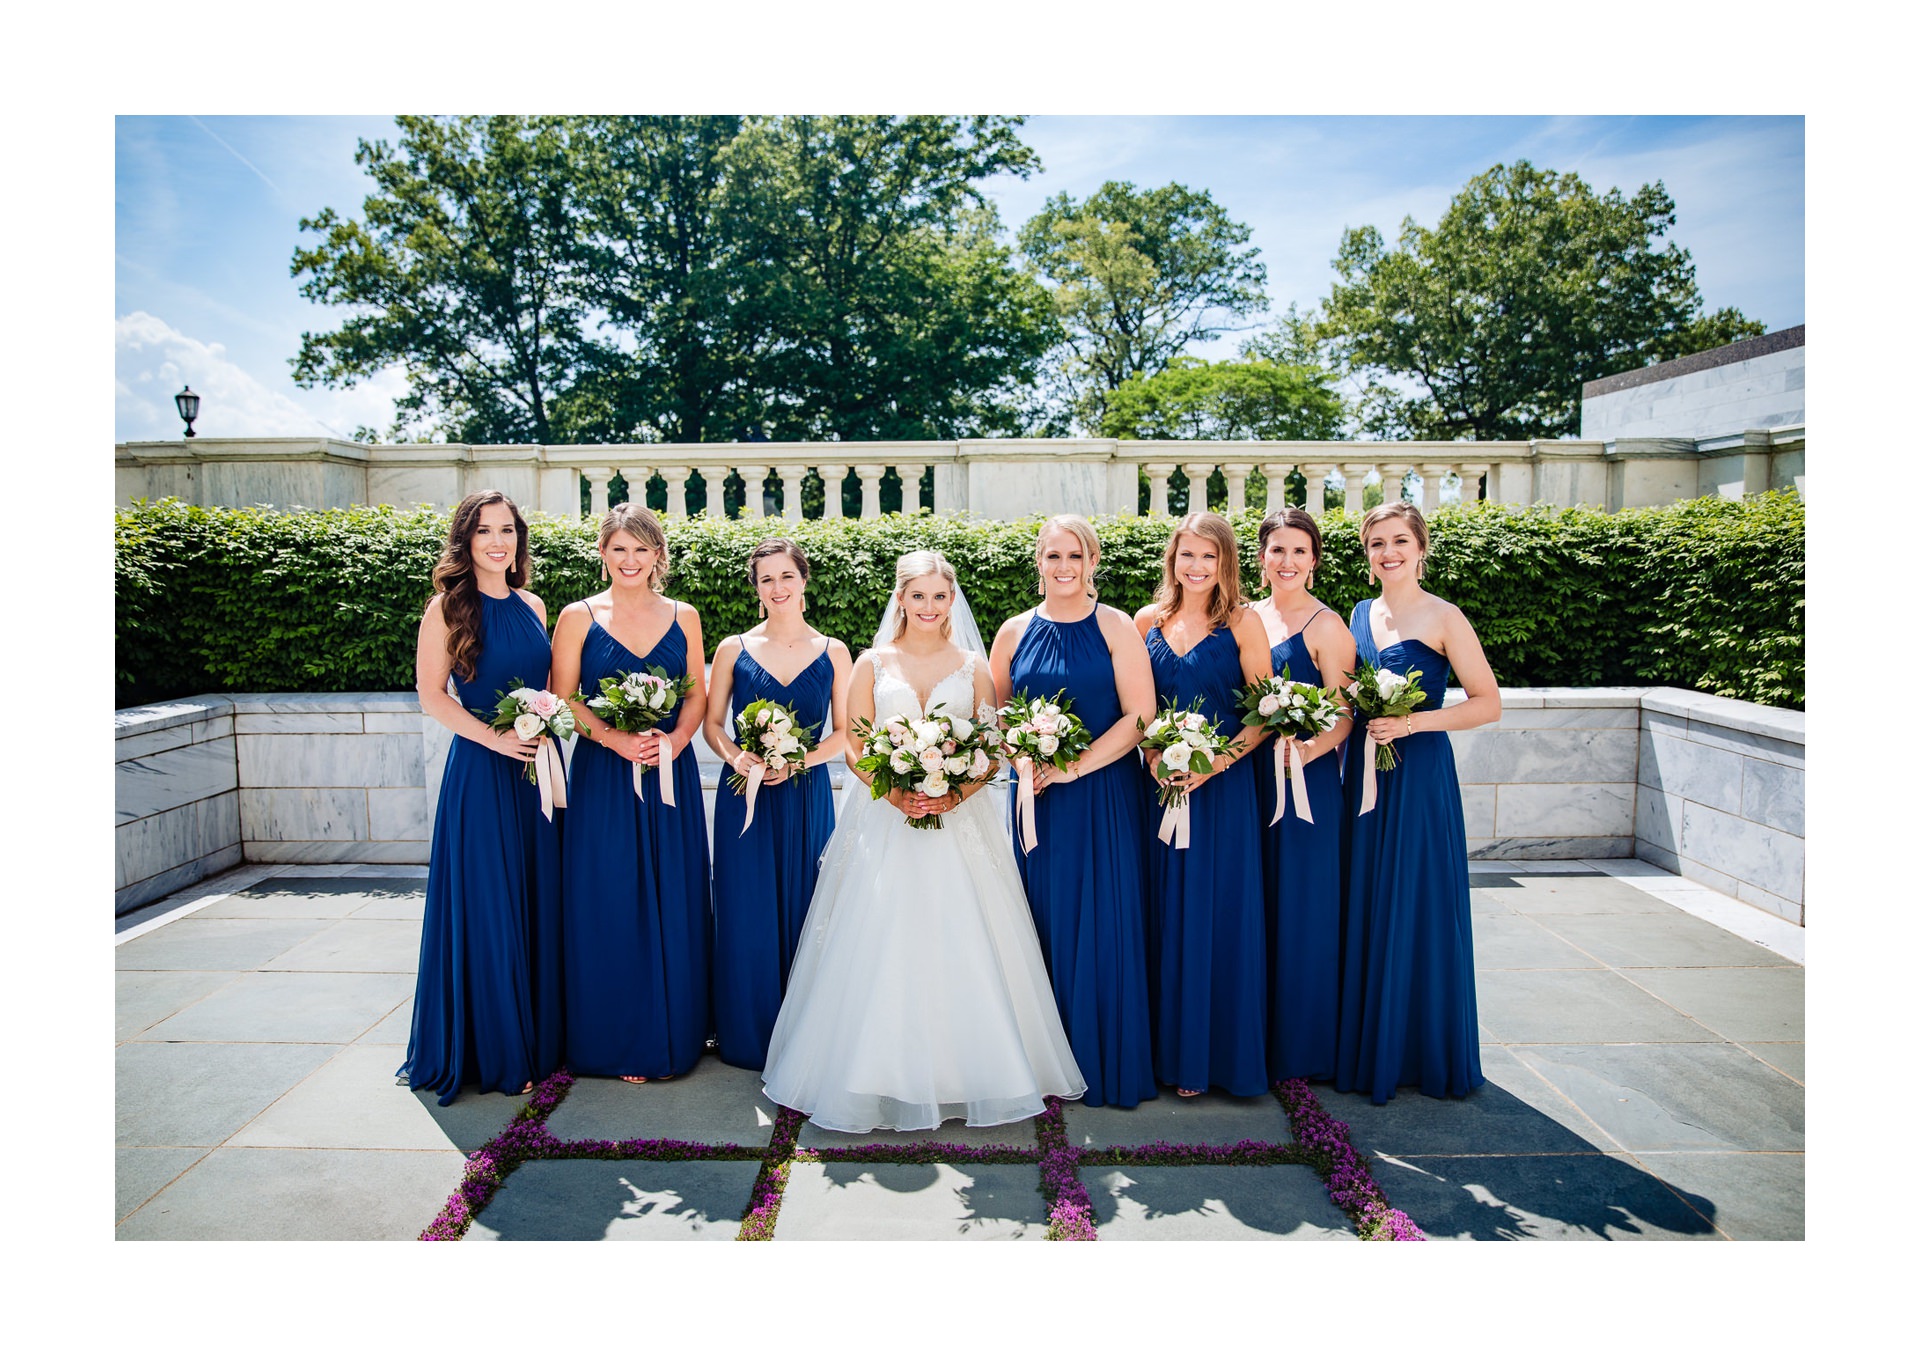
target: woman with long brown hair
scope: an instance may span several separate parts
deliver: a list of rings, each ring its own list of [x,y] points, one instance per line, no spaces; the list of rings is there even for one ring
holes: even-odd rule
[[[1240,724],[1234,690],[1271,675],[1270,650],[1261,624],[1241,602],[1240,561],[1231,525],[1219,514],[1202,511],[1175,522],[1164,555],[1161,581],[1153,601],[1136,613],[1135,624],[1146,644],[1159,707],[1194,704],[1224,731],[1238,727],[1233,748],[1206,774],[1166,771],[1156,758],[1149,771],[1155,783],[1182,787],[1190,797],[1191,845],[1180,849],[1152,838],[1148,846],[1148,943],[1156,1076],[1188,1097],[1218,1086],[1234,1096],[1254,1096],[1267,1092],[1265,931],[1259,827],[1250,753],[1265,734]]]
[[[559,826],[541,814],[539,793],[524,771],[540,744],[492,727],[482,715],[515,686],[546,687],[551,663],[543,602],[524,588],[530,576],[526,524],[515,504],[497,490],[469,494],[454,510],[417,641],[416,685],[423,711],[457,735],[447,756],[434,822],[412,1023],[406,1060],[396,1075],[416,1090],[437,1092],[446,1106],[463,1083],[477,1083],[483,1091],[519,1093],[558,1066],[561,1050],[558,931],[560,908]]]

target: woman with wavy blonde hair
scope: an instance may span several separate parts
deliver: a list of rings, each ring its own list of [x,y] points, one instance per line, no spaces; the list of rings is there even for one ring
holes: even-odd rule
[[[1240,726],[1234,690],[1271,675],[1270,649],[1260,623],[1241,603],[1238,550],[1231,526],[1220,514],[1199,511],[1176,521],[1170,533],[1156,599],[1138,612],[1134,622],[1148,653],[1158,707],[1197,705],[1202,714],[1225,730],[1239,729],[1232,749],[1209,773],[1167,772],[1156,760],[1149,770],[1155,784],[1184,787],[1190,802],[1190,847],[1175,848],[1154,838],[1147,843],[1149,973],[1154,996],[1154,1064],[1157,1078],[1190,1098],[1216,1086],[1237,1097],[1266,1092],[1266,940],[1259,826],[1251,753],[1264,736],[1260,728]]]

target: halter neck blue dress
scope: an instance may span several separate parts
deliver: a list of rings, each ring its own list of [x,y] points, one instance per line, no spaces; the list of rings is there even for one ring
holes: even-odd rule
[[[1191,846],[1178,850],[1157,840],[1160,815],[1151,778],[1146,776],[1149,986],[1154,1018],[1154,1065],[1159,1081],[1183,1089],[1220,1088],[1238,1097],[1264,1094],[1269,1088],[1266,1049],[1267,1003],[1265,910],[1253,759],[1241,758],[1191,795]],[[1174,651],[1155,626],[1146,637],[1159,707],[1201,700],[1201,713],[1231,731],[1241,724],[1233,692],[1244,684],[1237,643],[1230,628],[1215,629],[1183,656]]]
[[[1334,1076],[1337,1039],[1344,804],[1338,750],[1312,760],[1304,770],[1313,822],[1301,820],[1290,783],[1286,811],[1278,824],[1269,825],[1276,803],[1274,775],[1282,744],[1269,739],[1258,754],[1257,792],[1264,843],[1263,864],[1269,940],[1269,989],[1268,1064],[1274,1082],[1297,1077],[1327,1081]],[[1273,673],[1320,687],[1326,684],[1305,644],[1303,628],[1271,648]]]
[[[836,821],[829,770],[820,765],[799,777],[759,790],[752,825],[745,827],[745,800],[723,772],[716,794],[714,818],[713,901],[714,921],[713,998],[720,1059],[730,1064],[762,1071],[824,852]],[[735,723],[748,704],[764,698],[790,706],[817,740],[830,722],[834,669],[825,649],[788,684],[779,683],[743,646],[734,660],[730,711]]]
[[[1015,817],[1014,850],[1063,1024],[1087,1085],[1086,1104],[1130,1107],[1159,1095],[1154,1079],[1147,978],[1144,891],[1146,822],[1139,793],[1137,760],[1132,753],[1075,781],[1051,785],[1035,799],[1037,848],[1025,853]],[[1096,740],[1122,717],[1111,658],[1096,612],[1077,622],[1059,623],[1031,616],[1009,665],[1013,690],[1034,697],[1050,697],[1064,689],[1070,708]],[[1009,794],[1010,814],[1018,808]]]
[[[522,763],[457,735],[449,748],[434,821],[411,1030],[406,1058],[396,1074],[417,1090],[437,1092],[440,1106],[450,1104],[462,1083],[512,1094],[557,1068],[562,1052],[559,927],[561,911],[560,809],[551,823],[540,813],[538,792]],[[461,706],[490,716],[501,695],[517,686],[543,687],[548,680],[551,650],[545,626],[517,593],[498,599],[480,593],[479,648],[472,680],[453,675]]]
[[[1462,796],[1447,732],[1424,731],[1392,741],[1401,761],[1395,769],[1376,774],[1376,804],[1368,814],[1358,815],[1366,744],[1364,723],[1348,739],[1345,779],[1349,841],[1336,1089],[1367,1092],[1376,1105],[1391,1099],[1397,1086],[1416,1085],[1428,1096],[1463,1096],[1484,1082],[1480,1062]],[[1378,667],[1419,670],[1427,697],[1419,710],[1441,709],[1449,668],[1446,658],[1418,639],[1375,648],[1370,620],[1371,598],[1356,605],[1350,624],[1360,658]]]
[[[712,1029],[709,990],[711,935],[708,841],[698,768],[692,749],[677,746],[672,760],[676,805],[663,802],[659,769],[647,774],[643,801],[633,790],[630,762],[590,739],[576,739],[569,784],[569,823],[564,845],[567,1065],[574,1074],[661,1077],[685,1073],[699,1060]],[[690,657],[676,617],[648,654],[637,656],[594,619],[582,644],[581,690],[597,692],[600,679],[658,665],[674,678],[686,674]],[[677,702],[659,727],[672,727],[681,708]]]

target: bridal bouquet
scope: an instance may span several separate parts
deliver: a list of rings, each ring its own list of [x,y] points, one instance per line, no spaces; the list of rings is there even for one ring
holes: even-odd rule
[[[1282,764],[1290,770],[1298,817],[1306,823],[1314,823],[1304,777],[1304,764],[1295,741],[1310,740],[1330,729],[1343,713],[1329,690],[1291,679],[1285,666],[1279,676],[1261,680],[1234,694],[1243,714],[1243,724],[1267,729],[1285,748],[1275,761],[1276,809],[1268,825],[1277,824],[1285,811],[1287,779]]]
[[[1049,699],[1032,698],[1022,691],[998,712],[1004,728],[1003,740],[1007,755],[1012,758],[1018,777],[1016,818],[1020,820],[1022,841],[1027,852],[1033,851],[1038,841],[1035,820],[1033,767],[1039,763],[1049,763],[1058,770],[1065,770],[1091,746],[1092,736],[1084,723],[1070,713],[1071,703],[1062,690]]]
[[[571,708],[554,693],[518,685],[501,695],[493,713],[475,712],[495,730],[512,730],[522,741],[552,736],[541,743],[534,759],[526,764],[526,777],[539,787],[543,815],[551,821],[553,807],[566,807],[564,766],[555,741],[575,734],[576,722]]]
[[[1162,708],[1151,723],[1135,722],[1144,733],[1139,747],[1156,757],[1165,771],[1210,774],[1216,760],[1230,752],[1234,741],[1220,732],[1217,725],[1201,714],[1197,698],[1192,709],[1173,707]],[[1175,849],[1187,848],[1190,829],[1190,808],[1187,791],[1180,786],[1160,785],[1158,803],[1166,809],[1158,835],[1162,843],[1171,840]]]
[[[1346,688],[1352,699],[1356,721],[1363,723],[1376,718],[1408,716],[1426,700],[1426,694],[1418,681],[1423,672],[1417,669],[1401,674],[1385,668],[1377,668],[1361,659]],[[1373,766],[1380,771],[1392,770],[1398,764],[1398,757],[1391,744],[1375,744]]]
[[[854,765],[870,778],[872,799],[881,799],[897,788],[932,797],[944,796],[958,783],[991,781],[1002,738],[990,718],[978,721],[947,712],[943,704],[920,720],[896,716],[877,727],[864,719],[855,719],[851,730],[862,743],[862,755]],[[941,815],[907,820],[914,828],[935,829],[943,827]]]
[[[692,688],[693,680],[690,673],[675,680],[657,665],[648,668],[601,678],[598,696],[589,696],[582,690],[573,697],[618,731],[642,733],[654,729]],[[662,800],[669,805],[675,804],[669,771],[673,751],[670,739],[661,741]],[[643,779],[650,765],[633,763],[632,777],[635,794],[644,801]]]
[[[787,770],[795,779],[808,771],[805,754],[815,745],[815,738],[791,707],[765,698],[753,701],[743,708],[736,720],[736,741],[742,749],[757,756],[758,760],[745,776],[733,770],[728,779],[730,787],[745,798],[745,815],[741,831],[742,836],[752,823],[758,791],[766,774]]]

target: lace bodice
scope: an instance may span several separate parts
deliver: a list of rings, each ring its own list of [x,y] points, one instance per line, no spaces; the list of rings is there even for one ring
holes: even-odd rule
[[[969,650],[963,663],[936,683],[923,710],[913,686],[877,656],[873,654],[875,723],[880,724],[897,716],[919,718],[942,706],[951,715],[969,714],[976,720],[991,718],[992,706],[984,702],[976,710],[973,698],[975,667],[979,657]]]

